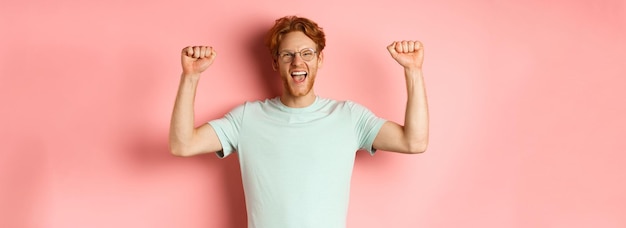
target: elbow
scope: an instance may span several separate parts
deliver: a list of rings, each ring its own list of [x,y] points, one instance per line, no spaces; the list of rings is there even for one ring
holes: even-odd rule
[[[407,151],[408,154],[419,154],[423,153],[427,150],[428,144],[426,141],[421,141],[423,142],[418,142],[409,144]]]
[[[194,150],[194,148],[190,140],[186,140],[171,135],[168,142],[169,150],[172,155],[178,157],[189,157],[195,155]]]
[[[184,155],[186,154],[185,153],[179,150],[172,150],[170,151],[173,156],[180,157],[188,157]]]
[[[188,149],[184,147],[183,146],[170,144],[170,148],[169,146],[170,152],[171,154],[178,157],[187,157],[191,156],[191,153],[189,153],[189,149]]]
[[[170,152],[173,156],[180,157],[185,157],[185,154],[183,150],[176,148],[170,148]]]

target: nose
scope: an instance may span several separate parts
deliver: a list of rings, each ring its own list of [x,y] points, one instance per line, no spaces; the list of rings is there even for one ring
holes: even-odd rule
[[[295,53],[295,54],[291,63],[293,65],[297,65],[305,61],[302,58],[300,53]]]

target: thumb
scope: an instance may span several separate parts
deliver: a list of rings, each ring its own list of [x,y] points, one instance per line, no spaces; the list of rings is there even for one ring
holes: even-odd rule
[[[387,50],[388,50],[392,57],[394,57],[399,53],[396,50],[395,45],[396,47],[397,43],[396,41],[392,42],[391,44],[387,46]]]
[[[395,51],[395,47],[396,43],[395,41],[393,42],[389,45],[388,44],[387,48],[390,53],[398,53]]]
[[[185,56],[189,57],[193,57],[193,48],[190,46],[186,47],[182,50],[182,55]]]

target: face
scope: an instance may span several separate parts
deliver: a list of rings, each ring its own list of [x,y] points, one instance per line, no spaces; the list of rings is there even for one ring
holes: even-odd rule
[[[306,53],[305,49],[311,49],[316,51],[316,43],[308,37],[303,32],[291,32],[284,35],[278,49],[279,56],[276,60],[275,63],[280,74],[284,89],[284,95],[289,96],[294,98],[306,96],[314,96],[313,87],[317,71],[322,65],[323,56],[322,53],[316,53],[311,60],[305,61],[298,52],[303,54]],[[286,62],[281,59],[280,55],[286,54],[295,54],[290,62]]]

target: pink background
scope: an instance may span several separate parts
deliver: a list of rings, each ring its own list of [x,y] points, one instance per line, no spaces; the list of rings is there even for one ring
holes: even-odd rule
[[[202,79],[196,101],[197,124],[219,117],[241,102],[276,95],[276,80],[260,38],[277,17],[294,14],[311,18],[323,25],[328,38],[324,68],[319,73],[315,92],[324,97],[356,100],[384,118],[402,122],[406,90],[401,68],[392,60],[384,47],[393,40],[418,39],[426,46],[425,72],[431,113],[431,142],[427,153],[413,156],[382,152],[373,157],[359,152],[354,172],[348,227],[626,227],[626,74],[626,1],[486,1],[385,1],[377,2],[323,0],[313,1],[171,1],[39,1],[3,0],[0,4],[0,114],[0,227],[214,227],[245,228],[245,206],[236,155],[221,161],[211,154],[190,158],[172,157],[167,150],[168,124],[180,74],[179,52],[186,45],[213,45],[220,55]]]

